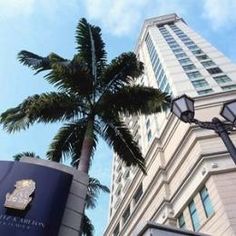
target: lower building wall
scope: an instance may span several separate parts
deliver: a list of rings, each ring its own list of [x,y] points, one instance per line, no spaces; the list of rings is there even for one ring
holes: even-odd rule
[[[201,229],[202,232],[206,232],[212,235],[220,236],[223,235],[227,236],[236,235],[236,197],[235,199],[236,191],[236,170],[228,173],[223,173],[212,176],[207,182],[207,186],[212,199],[213,207],[215,212],[211,219],[209,219]]]

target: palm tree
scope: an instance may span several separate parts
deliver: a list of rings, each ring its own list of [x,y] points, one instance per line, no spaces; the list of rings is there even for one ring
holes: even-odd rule
[[[108,187],[100,183],[100,181],[98,179],[90,177],[88,186],[87,193],[85,200],[85,210],[82,221],[82,235],[85,236],[93,236],[94,231],[94,227],[90,219],[86,214],[86,209],[94,209],[96,206],[98,196],[100,192],[110,193],[110,191]],[[27,157],[41,159],[40,156],[37,155],[33,152],[21,152],[23,153],[19,153],[13,156],[13,159],[16,161],[21,161],[19,160],[23,157]]]
[[[15,161],[21,161],[19,160],[23,157],[27,157],[40,159],[40,157],[33,152],[24,152],[16,154],[13,156],[13,158]]]
[[[73,163],[79,163],[78,169],[84,172],[88,173],[91,157],[95,150],[99,136],[105,140],[128,166],[133,165],[138,165],[145,173],[145,162],[137,143],[133,138],[129,130],[121,118],[120,114],[139,115],[143,114],[147,115],[159,112],[161,107],[169,104],[169,96],[157,89],[153,88],[134,85],[135,79],[143,74],[143,64],[137,60],[135,54],[131,52],[123,53],[107,64],[105,45],[101,36],[101,28],[90,24],[84,18],[79,21],[76,32],[77,52],[71,60],[65,59],[54,53],[49,54],[46,58],[27,51],[21,51],[18,55],[20,62],[36,71],[35,75],[43,71],[49,71],[43,76],[50,84],[54,85],[57,91],[49,92],[31,96],[25,99],[21,104],[2,113],[0,121],[8,132],[13,132],[27,128],[31,125],[36,122],[50,123],[60,121],[65,122],[54,138],[47,153],[47,157],[51,160],[59,162],[63,160],[63,157],[70,157]]]

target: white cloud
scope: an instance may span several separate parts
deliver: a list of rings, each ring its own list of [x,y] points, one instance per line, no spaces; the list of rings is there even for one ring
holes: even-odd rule
[[[78,12],[78,8],[81,0],[0,0],[0,20],[3,19],[1,20],[15,19],[23,17],[30,17],[35,13],[42,14],[40,15],[46,17],[49,19],[53,19],[60,14],[65,14]]]
[[[0,14],[1,18],[13,18],[32,14],[35,1],[36,0],[11,0],[3,1],[5,0],[0,0]]]
[[[184,13],[183,5],[183,1],[179,0],[172,1],[160,0],[105,0],[89,0],[84,2],[87,13],[89,18],[100,21],[103,27],[106,30],[115,35],[127,35],[133,32],[142,24],[143,20],[149,17],[175,12],[180,13]]]
[[[234,0],[204,0],[203,11],[204,9],[203,14],[204,18],[208,19],[213,29],[216,30],[223,27],[226,28],[232,27],[233,26],[231,25],[236,23],[236,13],[235,15],[236,9],[236,1]]]

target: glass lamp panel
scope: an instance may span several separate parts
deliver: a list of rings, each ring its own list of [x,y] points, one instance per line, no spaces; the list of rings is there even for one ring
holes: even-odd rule
[[[236,124],[236,100],[233,101],[228,103],[226,103],[223,107],[223,108],[221,112],[221,115],[227,120],[235,124]]]
[[[179,119],[181,116],[181,111],[175,102],[174,100],[172,103],[171,110]]]
[[[185,95],[182,96],[173,100],[172,105],[172,112],[180,119],[185,122],[187,122],[191,121],[194,117],[194,100]]]

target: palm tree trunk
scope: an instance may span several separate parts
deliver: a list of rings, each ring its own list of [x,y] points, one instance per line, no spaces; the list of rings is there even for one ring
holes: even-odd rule
[[[91,121],[88,121],[87,127],[84,138],[82,146],[82,148],[79,162],[78,169],[79,170],[85,173],[88,173],[90,162],[91,155],[93,146],[93,141],[94,143],[93,136],[93,120],[89,120]]]

